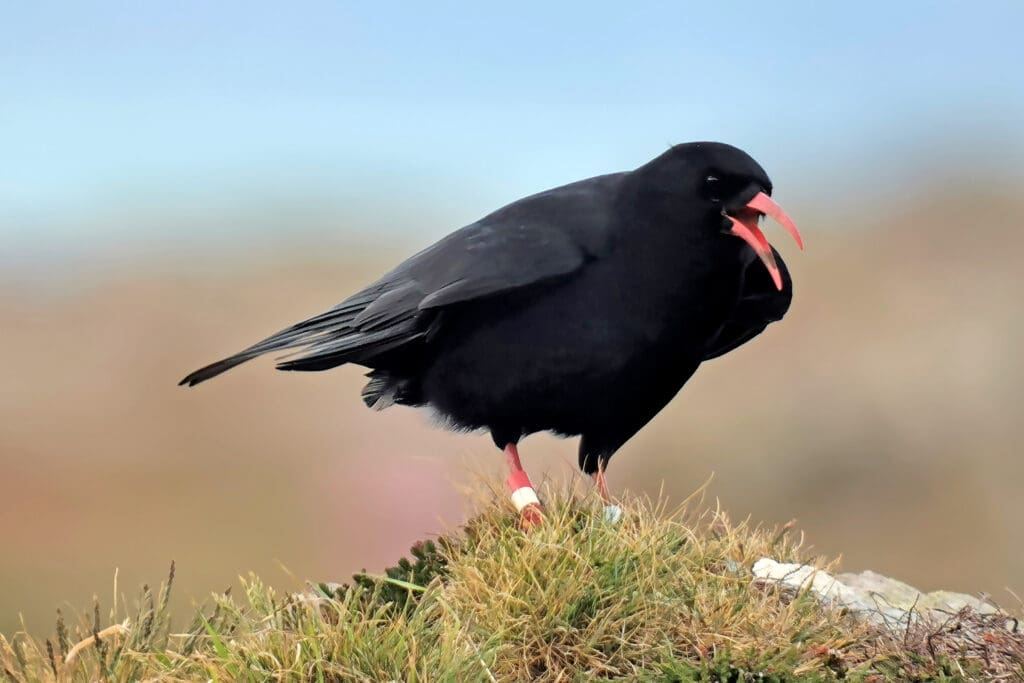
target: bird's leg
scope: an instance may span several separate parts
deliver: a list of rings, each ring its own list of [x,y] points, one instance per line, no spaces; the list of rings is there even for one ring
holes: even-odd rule
[[[506,480],[507,485],[511,492],[512,502],[521,515],[524,527],[528,530],[541,524],[543,519],[540,502],[527,474],[521,464],[516,444],[511,442],[505,446],[504,452],[510,473]]]
[[[609,522],[613,523],[618,522],[622,514],[621,508],[613,502],[611,497],[603,467],[601,467],[591,475],[599,494],[604,504],[605,519]]]
[[[591,476],[602,500],[606,506],[612,504],[611,498],[603,468],[592,474]]]

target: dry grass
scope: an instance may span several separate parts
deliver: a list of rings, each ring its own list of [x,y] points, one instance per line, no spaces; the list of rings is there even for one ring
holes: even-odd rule
[[[963,612],[939,627],[916,627],[901,634],[870,627],[836,611],[821,608],[809,594],[786,595],[752,586],[749,568],[762,555],[789,562],[809,559],[790,529],[770,530],[730,521],[723,511],[696,503],[670,511],[662,501],[624,500],[625,519],[617,525],[606,524],[595,501],[549,490],[546,524],[524,535],[499,490],[459,533],[414,547],[413,557],[378,577],[360,575],[348,586],[320,584],[303,593],[279,593],[253,576],[243,582],[245,596],[214,595],[186,629],[173,624],[167,605],[174,572],[157,592],[146,587],[132,610],[121,597],[103,625],[98,604],[72,635],[61,620],[54,635],[42,641],[23,632],[0,638],[0,670],[13,681],[72,680],[398,680],[569,681],[590,679],[708,681],[1005,679],[1023,675],[1024,638],[993,619]]]

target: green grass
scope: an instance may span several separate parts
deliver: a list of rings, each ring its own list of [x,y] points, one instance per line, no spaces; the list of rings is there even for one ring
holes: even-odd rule
[[[947,680],[1024,675],[1015,653],[1024,652],[1019,636],[977,649],[950,646],[936,633],[893,634],[872,628],[837,611],[822,609],[810,595],[788,595],[752,586],[749,567],[763,555],[783,561],[810,561],[789,530],[761,529],[730,521],[723,512],[698,505],[671,510],[661,503],[628,498],[622,523],[612,526],[603,521],[598,503],[565,492],[547,491],[547,521],[526,534],[500,491],[495,492],[460,532],[415,546],[411,556],[381,576],[359,575],[348,585],[318,584],[298,593],[276,591],[252,575],[242,582],[242,595],[217,594],[189,620],[179,624],[168,612],[167,599],[173,586],[173,572],[158,591],[145,587],[131,609],[122,597],[103,622],[98,603],[72,632],[60,618],[53,635],[42,639],[23,633],[0,637],[0,673],[15,681],[92,680],[531,681],[642,680],[646,681]]]

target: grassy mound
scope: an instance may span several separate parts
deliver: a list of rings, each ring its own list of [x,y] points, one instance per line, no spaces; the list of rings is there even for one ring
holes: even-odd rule
[[[186,628],[175,627],[166,607],[174,572],[157,592],[145,587],[133,610],[116,604],[104,625],[99,604],[73,634],[59,618],[55,635],[43,641],[22,633],[0,638],[0,671],[14,681],[61,680],[245,680],[574,681],[595,679],[679,681],[898,680],[962,679],[1024,675],[1021,662],[1011,656],[1020,639],[979,649],[942,647],[941,634],[899,635],[873,628],[835,610],[824,609],[809,595],[784,594],[752,586],[749,566],[764,555],[786,562],[809,561],[787,530],[765,530],[731,522],[722,511],[694,506],[669,510],[661,503],[632,499],[624,502],[625,518],[617,525],[606,524],[596,502],[548,491],[546,524],[525,534],[500,491],[459,533],[415,546],[411,557],[381,576],[359,575],[348,585],[319,584],[302,593],[279,593],[253,576],[243,581],[244,597],[218,593]]]

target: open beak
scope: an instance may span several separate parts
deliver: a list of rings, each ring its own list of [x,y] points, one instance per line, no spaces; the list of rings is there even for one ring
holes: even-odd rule
[[[744,208],[732,214],[725,214],[734,225],[729,232],[741,238],[752,248],[768,270],[778,290],[783,290],[783,280],[771,247],[763,233],[758,226],[758,221],[761,215],[768,215],[782,225],[792,236],[801,250],[803,249],[803,241],[796,226],[786,213],[764,192],[760,192],[749,201]]]

